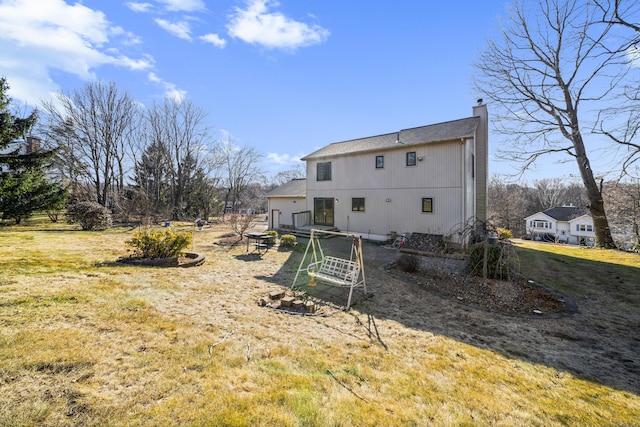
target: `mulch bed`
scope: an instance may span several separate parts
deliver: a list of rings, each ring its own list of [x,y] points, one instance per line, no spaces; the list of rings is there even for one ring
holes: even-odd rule
[[[489,279],[485,281],[481,278],[465,274],[448,273],[436,270],[420,270],[415,273],[406,273],[396,266],[392,266],[387,271],[391,274],[416,284],[421,288],[438,293],[443,296],[454,298],[460,302],[482,307],[488,310],[508,314],[541,316],[550,315],[569,314],[575,311],[575,305],[565,297],[553,290],[518,276],[509,281]]]

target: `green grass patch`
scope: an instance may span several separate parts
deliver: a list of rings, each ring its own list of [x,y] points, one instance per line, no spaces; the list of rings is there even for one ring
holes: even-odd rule
[[[517,253],[520,259],[521,272],[527,277],[563,292],[567,292],[577,297],[602,299],[604,303],[612,305],[610,309],[640,314],[640,255],[621,251],[581,247],[572,245],[548,244],[526,241],[518,241],[516,245]]]

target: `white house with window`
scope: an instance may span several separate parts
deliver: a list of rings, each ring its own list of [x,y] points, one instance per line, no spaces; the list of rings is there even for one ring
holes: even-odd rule
[[[458,243],[462,235],[457,232],[466,224],[476,220],[485,221],[487,217],[487,158],[488,146],[487,107],[480,101],[473,109],[473,116],[452,121],[402,130],[380,135],[332,143],[302,158],[306,163],[306,183],[304,209],[309,215],[309,224],[336,228],[344,232],[357,233],[371,240],[385,240],[395,233],[420,233],[450,237]],[[268,197],[271,211],[278,209],[287,201],[271,193]]]
[[[593,245],[595,238],[593,220],[587,208],[583,207],[567,206],[561,206],[559,207],[553,207],[525,218],[527,232],[534,240],[553,241],[563,243]]]

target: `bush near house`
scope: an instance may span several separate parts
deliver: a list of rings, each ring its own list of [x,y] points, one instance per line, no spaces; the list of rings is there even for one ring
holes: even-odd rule
[[[513,234],[511,230],[504,228],[498,227],[497,229],[498,239],[501,240],[508,240],[513,238]]]
[[[296,236],[295,236],[291,234],[285,234],[281,236],[280,241],[280,247],[286,248],[290,248],[296,246],[297,242]]]
[[[278,237],[278,232],[275,230],[266,230],[265,233],[271,236],[267,242],[267,244],[271,245],[275,244]]]

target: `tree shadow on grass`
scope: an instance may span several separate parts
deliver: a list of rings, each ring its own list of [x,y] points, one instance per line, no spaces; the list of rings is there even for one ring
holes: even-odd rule
[[[637,357],[640,340],[640,269],[601,262],[580,259],[577,268],[593,272],[589,277],[595,277],[590,283],[574,283],[565,266],[577,263],[575,258],[559,255],[551,257],[526,252],[534,250],[524,249],[521,258],[526,260],[539,259],[546,270],[546,278],[555,277],[552,287],[538,277],[530,278],[558,290],[577,303],[577,310],[569,316],[544,318],[527,315],[509,315],[484,309],[429,291],[410,281],[390,274],[382,266],[393,260],[398,254],[375,245],[364,244],[364,255],[367,290],[372,296],[366,299],[360,287],[354,290],[353,314],[363,313],[370,319],[389,319],[403,324],[408,327],[445,336],[476,347],[495,351],[509,358],[515,358],[569,372],[577,377],[640,395],[640,361]],[[272,277],[256,276],[256,278],[290,289],[304,250],[299,247]],[[315,286],[314,296],[345,305],[347,300],[346,294],[336,294],[332,287]],[[326,243],[328,255],[349,258],[349,243],[336,239]],[[376,341],[389,343],[382,331],[376,330]],[[308,279],[299,277],[297,283],[302,283]]]

